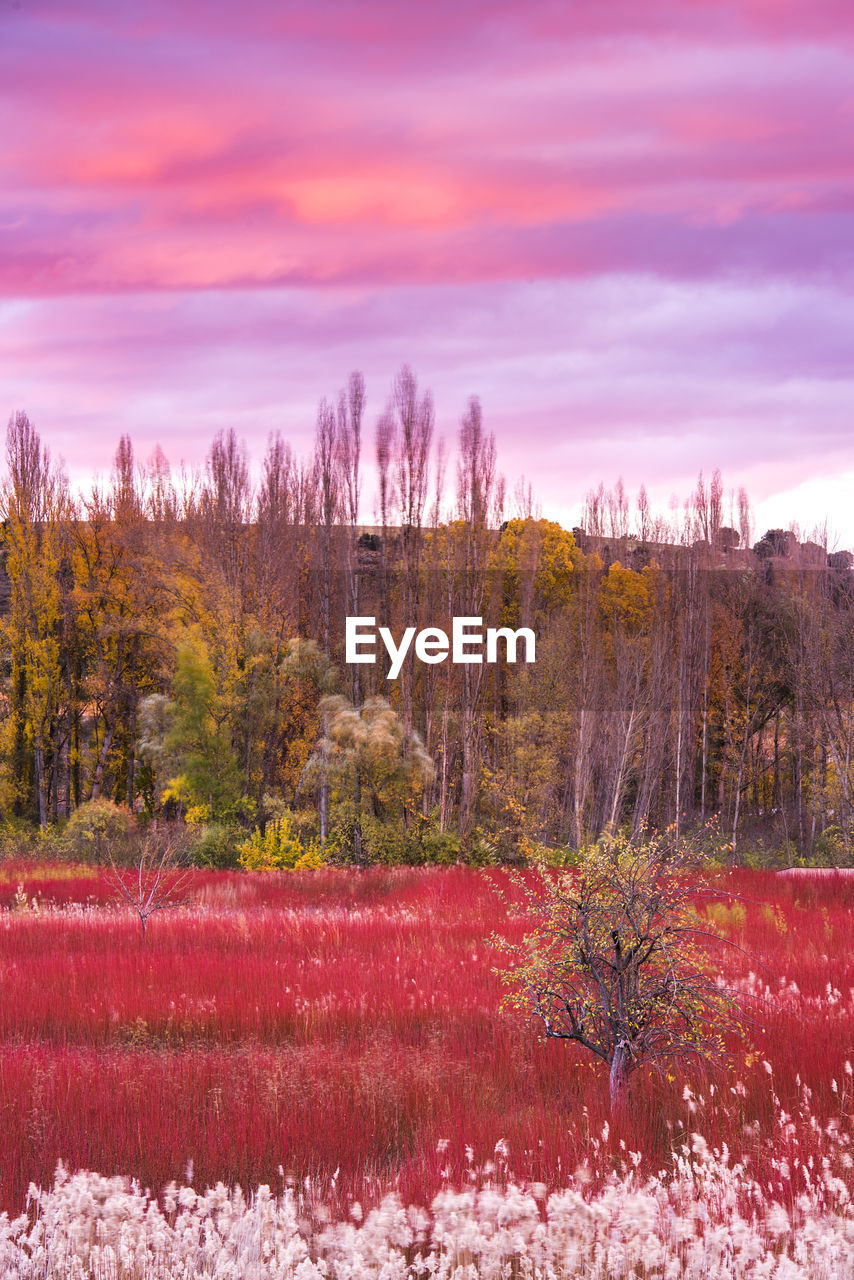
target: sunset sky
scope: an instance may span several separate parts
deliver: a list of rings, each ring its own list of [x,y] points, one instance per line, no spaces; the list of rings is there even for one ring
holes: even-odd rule
[[[434,0],[421,4],[352,0],[244,0],[0,0],[0,412],[24,409],[76,482],[107,471],[120,434],[129,432],[143,460],[159,441],[172,463],[200,464],[216,431],[233,426],[259,461],[271,430],[281,429],[299,453],[310,447],[318,401],[361,368],[367,381],[370,432],[403,361],[435,395],[438,431],[452,442],[469,395],[479,395],[510,488],[524,471],[548,514],[574,524],[586,488],[621,476],[632,493],[643,480],[660,506],[691,490],[698,472],[721,468],[726,487],[746,485],[758,509],[758,529],[798,519],[806,529],[827,515],[843,543],[854,545],[854,11],[852,0]]]

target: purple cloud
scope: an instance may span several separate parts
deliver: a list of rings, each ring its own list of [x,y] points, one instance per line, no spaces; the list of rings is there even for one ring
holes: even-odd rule
[[[697,470],[722,466],[734,484],[747,479],[763,498],[854,469],[849,459],[854,258],[854,10],[841,0],[769,5],[762,0],[606,0],[594,5],[491,3],[402,6],[370,0],[299,3],[74,4],[46,1],[0,15],[0,389],[7,411],[25,407],[77,476],[106,469],[118,434],[130,430],[142,455],[160,440],[174,460],[200,461],[215,430],[234,424],[259,456],[269,429],[282,428],[308,448],[316,403],[360,366],[376,412],[404,359],[435,389],[442,430],[452,436],[468,395],[479,393],[509,476],[526,471],[551,512],[567,519],[584,490],[603,476],[685,492]]]

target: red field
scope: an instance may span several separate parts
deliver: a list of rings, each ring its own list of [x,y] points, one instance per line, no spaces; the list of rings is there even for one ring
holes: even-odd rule
[[[185,908],[152,917],[145,940],[132,916],[111,907],[109,885],[98,873],[0,867],[0,904],[9,909],[19,880],[39,910],[2,910],[0,923],[0,1203],[20,1212],[30,1180],[48,1185],[58,1164],[131,1174],[156,1191],[192,1166],[195,1185],[310,1182],[319,1199],[372,1203],[394,1186],[408,1203],[426,1204],[446,1181],[463,1185],[473,1169],[495,1161],[518,1177],[558,1187],[585,1160],[597,1178],[636,1149],[652,1172],[669,1163],[693,1128],[750,1165],[784,1204],[803,1188],[799,1178],[833,1146],[834,1169],[848,1141],[854,1043],[854,884],[833,879],[781,880],[770,874],[737,874],[724,883],[740,897],[711,908],[747,954],[727,952],[728,977],[752,993],[755,1027],[732,1072],[714,1081],[677,1079],[637,1081],[630,1127],[604,1137],[608,1086],[602,1070],[561,1043],[542,1043],[536,1025],[500,1012],[501,988],[488,935],[521,928],[495,890],[503,874],[459,869],[263,876],[198,873]]]

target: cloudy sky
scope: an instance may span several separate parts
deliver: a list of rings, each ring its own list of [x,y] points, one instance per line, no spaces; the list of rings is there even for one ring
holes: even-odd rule
[[[107,471],[119,436],[128,431],[142,459],[160,442],[172,462],[201,463],[216,431],[233,426],[260,460],[270,431],[280,429],[299,451],[309,448],[319,398],[335,394],[353,368],[365,372],[371,428],[403,361],[435,395],[438,430],[452,442],[469,395],[479,395],[510,488],[523,471],[533,482],[545,513],[574,523],[586,488],[622,476],[630,492],[643,481],[662,507],[719,466],[727,487],[747,486],[763,524],[830,520],[843,542],[854,543],[854,9],[849,0],[439,0],[419,5],[375,0],[0,0],[0,413],[24,409],[76,480]]]

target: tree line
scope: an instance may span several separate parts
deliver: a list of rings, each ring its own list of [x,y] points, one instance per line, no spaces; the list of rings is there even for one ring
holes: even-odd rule
[[[7,429],[2,538],[6,583],[0,770],[0,805],[8,820],[50,827],[100,799],[147,817],[170,816],[199,829],[220,851],[275,822],[295,845],[315,842],[329,857],[356,862],[470,858],[527,858],[543,850],[579,849],[606,831],[696,827],[714,818],[729,857],[737,858],[761,837],[788,859],[851,860],[854,711],[851,557],[778,529],[754,541],[748,495],[725,495],[718,472],[666,519],[652,514],[644,488],[632,502],[621,485],[588,493],[580,525],[572,531],[539,517],[531,486],[520,480],[509,497],[477,399],[466,407],[452,457],[436,437],[433,400],[404,366],[369,436],[364,379],[355,372],[337,398],[320,402],[311,456],[299,459],[281,435],[271,436],[256,480],[235,431],[218,434],[199,473],[174,475],[161,449],[140,464],[128,437],[120,440],[109,481],[77,497],[25,413],[14,414]],[[450,628],[454,616],[482,617],[485,625],[533,628],[538,660],[532,665],[406,662],[392,682],[380,648],[376,665],[344,664],[344,619],[370,615],[399,635],[406,626]],[[365,524],[366,491],[376,505],[374,523]]]

